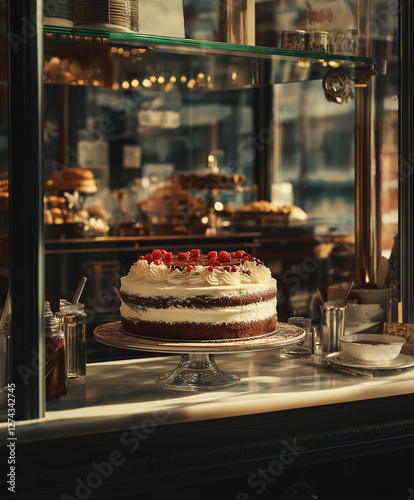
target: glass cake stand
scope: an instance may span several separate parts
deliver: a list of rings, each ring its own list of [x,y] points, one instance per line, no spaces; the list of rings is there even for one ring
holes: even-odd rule
[[[232,353],[241,351],[267,349],[281,347],[299,342],[305,337],[305,331],[301,328],[283,323],[278,323],[276,329],[270,333],[252,338],[188,341],[167,340],[133,336],[126,333],[122,330],[121,321],[102,324],[94,330],[94,338],[101,343],[114,347],[138,350],[181,354],[180,362],[176,368],[156,377],[156,382],[166,388],[179,390],[196,391],[207,391],[232,386],[240,381],[240,377],[236,374],[225,372],[218,367],[214,358],[215,353]]]

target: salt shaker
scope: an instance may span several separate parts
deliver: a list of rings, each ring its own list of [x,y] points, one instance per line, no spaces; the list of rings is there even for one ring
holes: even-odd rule
[[[282,349],[282,353],[289,355],[300,355],[309,354],[313,353],[314,345],[315,328],[312,326],[312,322],[310,318],[302,317],[289,317],[288,320],[288,324],[296,326],[302,328],[305,332],[305,337],[299,342],[293,345],[288,346]]]
[[[66,395],[67,389],[67,375],[65,353],[65,343],[64,334],[62,329],[60,320],[51,311],[49,302],[45,302],[44,316],[45,332],[45,369],[46,401],[52,401],[60,399]]]
[[[59,310],[55,315],[61,320],[66,344],[66,359],[68,375],[68,379],[81,379],[85,377],[86,373],[86,320],[87,316],[85,312],[85,306],[79,302],[74,303],[65,299],[60,299],[60,305]]]

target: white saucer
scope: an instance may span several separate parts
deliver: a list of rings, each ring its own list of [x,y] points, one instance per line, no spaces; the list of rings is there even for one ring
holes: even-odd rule
[[[389,361],[388,363],[372,365],[368,363],[364,363],[356,361],[351,358],[346,357],[342,352],[335,352],[327,355],[326,358],[328,360],[332,363],[341,366],[345,366],[357,368],[374,369],[399,369],[406,368],[414,366],[414,357],[402,354],[398,355],[395,359]]]

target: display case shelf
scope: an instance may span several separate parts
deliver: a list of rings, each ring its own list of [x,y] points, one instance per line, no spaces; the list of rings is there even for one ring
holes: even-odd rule
[[[245,88],[291,82],[323,79],[331,69],[340,69],[351,72],[360,71],[376,74],[385,72],[385,61],[376,62],[370,58],[355,56],[294,51],[276,48],[177,38],[92,30],[86,30],[46,26],[44,31],[45,83],[101,87],[130,90],[157,90],[173,92],[196,91],[202,92]]]

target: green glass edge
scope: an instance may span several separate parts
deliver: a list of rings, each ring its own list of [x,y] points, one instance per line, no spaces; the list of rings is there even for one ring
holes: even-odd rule
[[[135,33],[113,32],[106,31],[74,28],[69,28],[50,26],[44,26],[44,32],[49,33],[98,38],[107,38],[111,42],[117,42],[121,41],[125,43],[153,45],[160,45],[177,49],[204,49],[207,51],[214,51],[224,56],[229,53],[255,57],[260,56],[274,56],[286,58],[290,58],[313,59],[331,61],[341,61],[356,65],[373,65],[373,59],[359,56],[351,56],[340,54],[331,54],[297,51],[269,47],[235,44],[220,42],[178,38],[161,36],[145,35]]]

